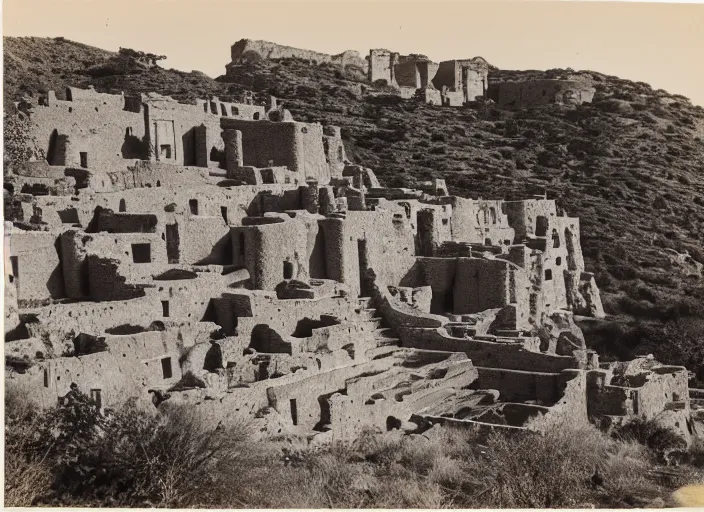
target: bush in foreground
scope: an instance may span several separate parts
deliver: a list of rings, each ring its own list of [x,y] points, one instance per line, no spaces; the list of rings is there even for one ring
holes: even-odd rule
[[[258,441],[247,440],[248,425],[238,423],[224,429],[211,426],[190,409],[170,408],[167,414],[145,411],[131,404],[106,415],[86,401],[88,407],[60,406],[40,413],[19,394],[11,392],[6,397],[7,424],[6,505],[143,506],[220,508],[243,507],[291,508],[520,507],[577,507],[589,504],[606,507],[659,505],[677,487],[702,479],[702,472],[694,467],[660,470],[654,451],[630,438],[612,439],[590,425],[556,424],[544,435],[522,431],[434,428],[422,435],[404,436],[397,431],[384,433],[365,431],[353,442],[316,446],[297,436]],[[65,420],[77,413],[77,431]]]

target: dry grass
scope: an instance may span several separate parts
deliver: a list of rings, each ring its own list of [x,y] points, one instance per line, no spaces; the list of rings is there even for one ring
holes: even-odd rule
[[[33,438],[52,417],[51,411],[40,414],[23,396],[21,390],[9,390],[7,401],[6,505],[137,506],[220,508],[246,507],[281,508],[516,508],[577,507],[589,504],[605,507],[647,506],[664,502],[677,487],[701,481],[704,473],[692,465],[675,469],[658,466],[654,452],[646,446],[630,440],[609,438],[590,425],[553,424],[545,435],[519,431],[435,428],[422,435],[404,436],[397,432],[381,433],[366,431],[353,442],[322,446],[310,445],[304,438],[286,437],[261,441],[248,441],[246,424],[214,429],[191,411],[175,409],[164,415],[148,413],[127,405],[99,424],[100,435],[93,436],[89,431],[41,459],[48,451]],[[70,447],[77,456],[65,456]],[[593,477],[597,472],[601,480],[595,484]]]

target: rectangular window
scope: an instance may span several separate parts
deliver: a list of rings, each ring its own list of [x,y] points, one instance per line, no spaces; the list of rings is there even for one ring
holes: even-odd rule
[[[190,200],[189,201],[189,208],[192,215],[198,215],[198,202],[196,199],[192,199]]]
[[[162,316],[165,317],[169,317],[169,301],[161,301],[162,307]]]
[[[148,243],[140,243],[138,244],[132,244],[132,254],[134,263],[151,263],[151,245]]]
[[[165,379],[170,379],[172,376],[172,374],[171,357],[168,357],[161,359],[162,371],[164,380]]]
[[[49,387],[49,374],[48,369],[44,369],[44,376],[43,374],[44,380],[44,387],[47,388]]]
[[[18,257],[16,256],[10,256],[11,267],[12,269],[12,274],[16,279],[19,277],[18,262]]]
[[[171,145],[165,144],[160,146],[160,157],[163,159],[171,159]]]
[[[102,408],[102,401],[101,390],[99,389],[91,389],[90,392],[90,399],[94,401],[98,408]]]
[[[226,206],[221,206],[221,214],[226,224],[229,224],[228,217],[228,210]]]
[[[294,426],[299,424],[298,423],[297,399],[290,399],[291,418]]]
[[[80,159],[80,167],[85,168],[89,167],[88,166],[88,156],[87,152],[81,152],[79,153]]]
[[[550,269],[546,269],[548,270],[545,270],[545,281],[553,280],[552,279],[552,272]]]

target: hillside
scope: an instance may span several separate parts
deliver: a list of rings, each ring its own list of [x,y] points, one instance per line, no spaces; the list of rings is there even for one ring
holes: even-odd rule
[[[597,89],[593,103],[574,108],[554,105],[516,112],[501,111],[489,103],[457,108],[431,106],[386,95],[363,96],[360,88],[372,86],[344,76],[331,65],[314,66],[295,60],[244,64],[228,76],[213,80],[201,73],[115,65],[116,54],[63,40],[30,38],[5,38],[5,101],[74,85],[106,92],[153,91],[187,100],[212,94],[233,99],[244,89],[253,89],[262,99],[269,93],[281,98],[297,119],[339,125],[351,159],[372,168],[386,185],[405,186],[434,177],[446,179],[451,193],[471,197],[518,199],[534,194],[547,194],[570,214],[581,217],[582,243],[588,270],[595,272],[611,321],[583,325],[590,341],[604,356],[629,357],[641,352],[653,352],[664,361],[683,364],[698,371],[700,382],[704,383],[704,339],[702,320],[704,297],[704,110],[682,97],[639,83],[587,71]],[[492,69],[490,81],[558,77],[572,70],[512,71]]]

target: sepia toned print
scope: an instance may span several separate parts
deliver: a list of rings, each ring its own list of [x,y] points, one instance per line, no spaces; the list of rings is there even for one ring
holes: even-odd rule
[[[382,48],[334,54],[254,39],[235,41],[219,78],[162,67],[167,56],[131,48],[107,51],[60,37],[5,37],[4,136],[5,504],[11,506],[262,508],[528,508],[661,507],[695,503],[704,477],[704,265],[703,234],[704,109],[683,97],[595,70],[500,70],[487,55],[444,60]]]

